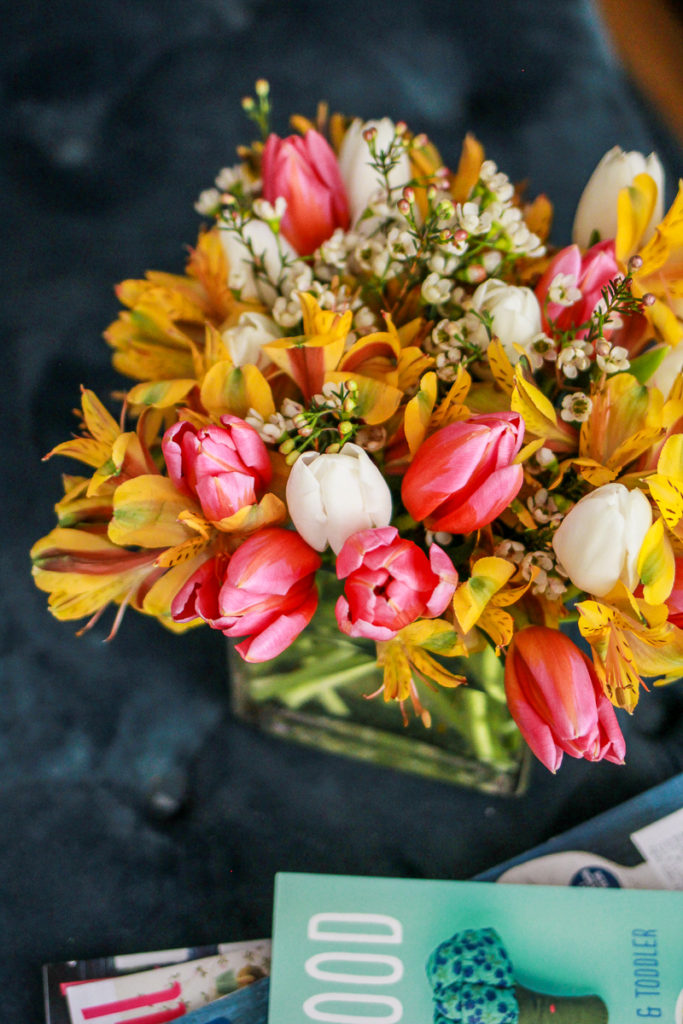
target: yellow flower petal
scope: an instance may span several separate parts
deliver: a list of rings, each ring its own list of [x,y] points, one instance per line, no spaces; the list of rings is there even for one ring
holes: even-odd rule
[[[621,190],[617,202],[618,227],[615,246],[617,259],[623,263],[627,263],[630,257],[636,252],[654,212],[658,193],[657,185],[649,174],[643,173],[636,176],[631,185]]]
[[[181,512],[194,504],[191,499],[181,494],[167,477],[147,475],[134,478],[121,484],[115,492],[112,520],[108,530],[109,539],[114,543],[121,546],[133,545],[148,548],[164,548],[183,543],[190,535],[187,528],[178,519]]]
[[[204,408],[215,417],[229,413],[245,419],[250,409],[254,409],[266,420],[276,411],[270,386],[259,369],[253,365],[235,367],[227,360],[216,364],[208,371],[201,386],[200,398]]]
[[[466,635],[478,621],[484,609],[493,596],[507,583],[517,569],[513,564],[502,558],[492,556],[478,559],[472,568],[470,579],[458,587],[453,597],[453,607],[459,626]]]
[[[576,432],[557,418],[557,413],[549,399],[534,385],[525,379],[521,366],[517,365],[514,374],[514,386],[510,401],[510,408],[521,415],[526,427],[527,433],[553,443],[553,447],[559,451],[571,451],[575,449],[577,437]]]
[[[438,387],[437,375],[431,371],[421,378],[419,391],[407,402],[404,417],[404,431],[411,455],[415,453],[425,439],[436,400]]]
[[[663,519],[657,519],[647,532],[638,557],[637,571],[644,588],[643,595],[646,602],[656,605],[664,603],[669,596],[673,587],[675,574],[675,558],[671,544],[665,533]]]
[[[127,397],[131,405],[149,406],[159,409],[166,409],[183,402],[197,382],[194,378],[182,378],[173,380],[149,381],[138,384],[129,391]]]
[[[491,371],[496,381],[506,394],[512,394],[514,383],[514,370],[502,344],[499,339],[495,338],[489,344],[487,348],[487,357]]]

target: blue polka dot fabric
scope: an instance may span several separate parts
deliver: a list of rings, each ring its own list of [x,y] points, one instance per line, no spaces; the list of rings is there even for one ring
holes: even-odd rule
[[[434,1024],[517,1024],[519,1016],[512,965],[498,933],[492,928],[462,930],[440,945],[431,953],[426,966],[427,976],[433,990],[434,1004]]]

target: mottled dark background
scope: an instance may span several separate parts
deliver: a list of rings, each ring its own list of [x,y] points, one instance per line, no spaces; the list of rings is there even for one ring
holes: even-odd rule
[[[465,130],[474,129],[490,155],[514,179],[529,178],[531,192],[547,191],[556,203],[556,241],[566,241],[582,185],[600,156],[613,144],[660,153],[672,184],[683,166],[680,149],[627,81],[587,0],[430,0],[349,0],[344,3],[259,0],[26,0],[21,4],[0,2],[2,36],[0,208],[2,321],[0,370],[3,504],[0,723],[0,998],[3,1019],[21,1024],[42,1020],[40,966],[43,961],[267,935],[270,930],[272,879],[278,869],[464,878],[683,770],[683,726],[681,686],[644,695],[636,719],[627,723],[627,767],[569,761],[554,778],[537,764],[528,795],[516,801],[487,797],[333,758],[262,737],[230,719],[222,637],[205,629],[179,640],[151,621],[129,613],[115,642],[104,646],[107,623],[76,640],[73,625],[54,622],[29,577],[28,548],[53,525],[51,506],[59,497],[59,473],[74,464],[41,463],[41,455],[70,434],[81,382],[104,394],[120,386],[100,334],[117,313],[112,283],[154,268],[179,271],[199,225],[191,204],[249,134],[239,102],[259,75],[270,79],[281,133],[291,110],[311,114],[322,96],[336,109],[367,116],[390,114],[429,134],[453,164]],[[162,819],[154,810],[159,790],[177,799],[177,813]]]

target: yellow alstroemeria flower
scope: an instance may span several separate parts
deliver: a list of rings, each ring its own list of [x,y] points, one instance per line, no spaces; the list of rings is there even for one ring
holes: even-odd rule
[[[471,377],[463,367],[459,366],[456,376],[446,396],[437,407],[436,402],[438,391],[438,381],[436,373],[430,371],[421,378],[418,391],[406,404],[404,416],[404,430],[411,456],[413,456],[427,436],[449,423],[468,418],[470,411],[464,404],[471,385]]]
[[[577,603],[579,631],[592,648],[594,666],[606,696],[616,706],[632,712],[638,701],[643,677],[661,676],[661,683],[678,678],[683,674],[683,631],[667,621],[667,609],[665,605],[653,606],[632,597],[623,589],[622,595],[615,595],[615,603],[609,605],[593,600]]]
[[[228,265],[217,228],[200,235],[196,248],[190,253],[185,276],[150,271],[144,280],[127,280],[117,287],[117,296],[127,308],[105,332],[105,339],[114,350],[113,361],[115,368],[125,375],[141,381],[155,381],[193,378],[197,376],[196,359],[204,344],[206,323],[225,330],[235,324],[244,311],[262,312],[263,308],[259,303],[242,303],[234,298],[228,287]]]
[[[514,631],[514,618],[504,609],[520,600],[533,584],[540,570],[534,566],[527,580],[512,586],[507,585],[517,571],[517,566],[502,557],[486,556],[476,560],[471,568],[470,578],[460,585],[455,592],[452,602],[457,624],[465,636],[469,636],[476,627],[488,635],[498,650],[507,646],[512,639]]]
[[[398,386],[398,370],[402,349],[400,336],[388,317],[386,331],[373,333],[358,340],[347,349],[346,344],[352,321],[352,314],[349,310],[342,315],[321,309],[314,297],[307,293],[300,293],[299,298],[302,306],[304,333],[300,336],[283,338],[264,345],[262,351],[276,366],[293,380],[307,402],[328,383],[338,384],[352,381],[356,384],[355,399],[355,414],[370,426],[386,422],[399,406],[403,393]]]
[[[450,623],[440,619],[420,620],[405,627],[391,640],[377,644],[378,662],[384,672],[382,687],[372,697],[383,692],[385,702],[394,700],[399,703],[404,722],[408,722],[404,702],[410,699],[414,712],[428,728],[431,722],[429,712],[424,709],[418,693],[416,677],[433,690],[435,684],[451,689],[466,682],[464,677],[451,672],[435,659],[430,652],[446,657],[466,656],[467,651]]]
[[[679,541],[683,541],[683,434],[674,434],[665,441],[659,456],[656,473],[649,476],[647,482],[651,495],[660,510],[663,520],[670,531]]]
[[[578,458],[571,460],[585,479],[595,487],[614,481],[626,466],[647,451],[664,436],[663,400],[660,391],[643,386],[629,373],[619,373],[603,382],[591,396],[592,404],[591,417],[581,425]]]
[[[654,296],[655,302],[643,310],[657,334],[669,345],[676,346],[683,338],[683,326],[671,307],[671,302],[683,299],[683,182],[679,183],[679,189],[673,204],[656,229],[652,238],[640,249],[643,234],[652,216],[657,196],[657,185],[647,173],[636,176],[631,186],[621,191],[618,200],[618,226],[616,242],[616,256],[625,271],[629,270],[633,280],[632,292],[637,298],[649,294]],[[633,255],[640,256],[640,265],[628,264]]]

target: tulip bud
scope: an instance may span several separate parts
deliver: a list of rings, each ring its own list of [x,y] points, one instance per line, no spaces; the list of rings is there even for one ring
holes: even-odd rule
[[[445,426],[429,437],[418,450],[403,480],[402,497],[407,510],[416,521],[423,521],[428,529],[459,534],[469,533],[491,522],[504,510],[519,491],[523,478],[522,466],[513,464],[524,438],[524,422],[516,412],[480,415]]]
[[[648,500],[639,489],[629,491],[623,484],[611,483],[598,488],[585,496],[568,512],[553,538],[553,548],[563,568],[576,587],[598,597],[606,596],[620,579],[631,591],[638,581],[636,568],[639,553],[646,534],[652,523],[652,510]]]
[[[262,314],[249,311],[242,314],[235,326],[223,331],[222,337],[227,346],[234,365],[239,367],[246,365],[261,365],[266,362],[261,353],[261,349],[264,344],[279,339],[282,335],[282,331],[273,320]]]
[[[612,706],[603,692],[592,663],[564,633],[544,626],[529,626],[516,633],[507,654],[505,672],[505,686],[508,705],[513,718],[533,752],[550,771],[557,771],[564,754],[593,761],[605,759],[614,763],[623,763],[625,744]]]
[[[264,443],[254,428],[236,416],[226,415],[220,418],[222,426],[212,425],[197,430],[189,421],[180,420],[165,432],[162,442],[162,450],[170,478],[181,493],[195,497],[199,502],[206,519],[217,523],[235,514],[239,509],[257,502],[271,479],[272,471],[269,455]]]
[[[348,635],[381,641],[392,639],[399,630],[420,618],[440,616],[451,600],[459,577],[448,555],[436,544],[431,545],[428,556],[415,543],[400,537],[397,528],[388,526],[381,529],[364,530],[351,535],[339,553],[336,565],[338,579],[348,578],[342,595],[338,600],[335,611],[339,628]]]
[[[550,331],[563,331],[575,328],[589,320],[598,305],[603,302],[603,291],[610,281],[616,281],[620,276],[613,242],[608,240],[594,245],[583,254],[576,244],[566,247],[556,254],[536,286],[535,294],[543,310],[543,329]],[[569,284],[567,292],[570,296],[569,303],[556,301],[553,286],[558,277],[563,277]],[[587,328],[574,331],[576,338],[584,338],[587,333]]]
[[[280,196],[286,200],[287,208],[281,223],[281,231],[299,255],[309,255],[339,227],[346,229],[349,225],[349,213],[346,193],[335,154],[323,136],[311,128],[304,136],[293,136],[283,139],[271,133],[264,147],[262,161],[263,197],[273,205]]]
[[[598,164],[585,187],[577,208],[572,235],[573,241],[584,248],[588,248],[597,231],[600,240],[615,239],[617,231],[617,204],[619,191],[632,185],[634,178],[641,173],[648,173],[657,186],[657,201],[651,218],[644,232],[643,241],[648,241],[663,216],[664,172],[659,160],[653,152],[646,158],[638,151],[626,152],[616,145],[605,154]]]
[[[283,259],[296,257],[295,251],[285,238],[277,238],[268,224],[257,219],[251,219],[241,227],[241,234],[232,229],[220,230],[220,238],[229,266],[228,286],[238,291],[243,301],[262,299],[272,304],[278,294],[274,286],[279,279],[283,269]],[[264,281],[255,273],[258,263],[262,267],[268,280]],[[253,255],[249,249],[243,238],[252,245]],[[238,220],[238,214],[234,211],[234,219]]]
[[[347,442],[338,453],[326,453],[305,452],[298,459],[289,476],[286,489],[286,499],[292,522],[299,533],[316,551],[323,551],[329,543],[336,555],[350,535],[360,530],[388,526],[392,513],[391,495],[387,484],[378,468],[362,448]]]
[[[498,279],[488,278],[476,290],[472,298],[472,309],[481,312],[487,312],[491,315],[493,333],[499,338],[508,357],[513,364],[521,358],[513,345],[527,346],[541,331],[541,313],[538,301],[532,290],[526,287],[509,285]],[[485,272],[482,266],[480,271]]]
[[[261,662],[275,657],[285,650],[308,624],[316,610],[318,598],[314,577],[321,563],[319,556],[294,531],[278,528],[264,528],[247,538],[230,558],[217,556],[204,563],[179,591],[171,604],[174,621],[183,622],[199,617],[228,637],[246,637],[235,649],[248,662]]]
[[[349,126],[342,142],[339,154],[339,166],[349,199],[352,223],[356,223],[384,184],[373,165],[369,145],[370,138],[377,153],[388,151],[396,134],[396,128],[390,119],[384,118],[379,121],[372,121],[365,124],[358,119]],[[408,184],[411,179],[410,159],[407,153],[402,150],[395,165],[388,173],[389,186],[393,189],[398,189]]]

